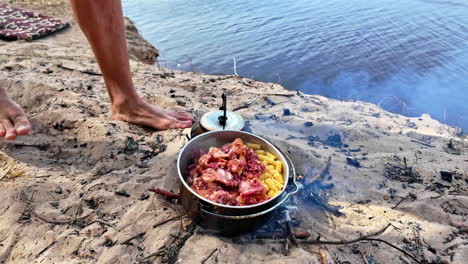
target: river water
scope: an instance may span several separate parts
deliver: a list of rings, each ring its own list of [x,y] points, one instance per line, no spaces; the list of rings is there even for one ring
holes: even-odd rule
[[[254,0],[219,1],[197,0],[188,1],[176,0],[123,0],[124,13],[134,20],[144,37],[160,50],[160,64],[173,69],[190,70],[206,73],[221,73],[234,74],[259,80],[280,83],[289,89],[345,100],[361,100],[378,104],[389,111],[410,116],[418,116],[425,112],[442,122],[468,130],[468,0],[320,0]]]

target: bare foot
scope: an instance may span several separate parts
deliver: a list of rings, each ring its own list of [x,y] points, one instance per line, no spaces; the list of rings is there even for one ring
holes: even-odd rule
[[[29,133],[31,129],[31,125],[28,120],[22,108],[7,96],[5,92],[0,88],[0,138],[4,138],[8,140],[14,140],[18,136],[25,135]]]
[[[186,128],[191,127],[193,119],[191,115],[185,112],[177,111],[169,111],[143,101],[139,100],[138,101],[128,102],[118,105],[113,105],[111,115],[113,120],[119,120],[142,126],[150,127],[158,130],[162,130],[182,128]]]

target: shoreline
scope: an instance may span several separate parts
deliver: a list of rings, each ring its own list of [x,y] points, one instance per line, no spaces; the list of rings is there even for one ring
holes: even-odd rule
[[[0,42],[0,79],[10,95],[25,109],[33,124],[33,133],[12,142],[0,141],[0,214],[0,263],[134,263],[164,248],[171,248],[182,263],[200,263],[210,256],[205,263],[283,263],[290,260],[299,263],[320,263],[322,250],[329,262],[338,259],[362,264],[364,256],[372,255],[378,263],[401,263],[400,253],[382,243],[377,246],[369,242],[349,245],[323,247],[303,244],[284,251],[283,240],[256,242],[242,237],[238,240],[213,236],[190,226],[190,220],[185,218],[157,225],[183,213],[180,206],[149,193],[147,188],[159,188],[177,192],[179,185],[174,164],[180,149],[187,141],[190,130],[154,131],[108,119],[108,97],[97,64],[85,38],[64,7],[57,6],[48,13],[71,21],[71,27],[63,32],[31,42]],[[315,183],[330,157],[329,175],[322,183],[334,185],[327,193],[330,205],[342,207],[343,216],[336,216],[302,201],[301,195],[290,202],[299,209],[300,228],[326,240],[344,240],[375,232],[387,224],[393,225],[380,237],[422,259],[421,252],[429,259],[441,258],[446,263],[463,263],[468,257],[467,233],[468,199],[468,139],[457,135],[457,129],[440,123],[426,115],[411,118],[387,112],[370,103],[338,101],[320,96],[292,92],[278,84],[261,82],[232,75],[210,75],[159,68],[143,63],[158,52],[132,30],[134,42],[129,42],[132,72],[138,92],[147,100],[162,107],[190,111],[199,119],[204,112],[219,108],[221,92],[229,93],[229,107],[247,119],[252,132],[266,137],[289,151],[299,174],[304,175],[304,183]],[[396,168],[409,168],[420,176],[417,182],[410,183],[392,174]],[[174,248],[174,236],[187,238],[181,245]],[[164,262],[165,256],[148,259],[148,263]],[[441,170],[451,174],[450,182],[442,177]],[[418,235],[423,243],[417,247]],[[122,243],[133,237],[132,243]]]

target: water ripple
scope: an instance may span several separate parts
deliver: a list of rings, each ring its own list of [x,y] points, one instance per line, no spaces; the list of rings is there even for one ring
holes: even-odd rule
[[[287,87],[337,98],[359,99],[377,103],[387,96],[397,96],[409,106],[405,109],[394,105],[386,105],[388,110],[410,115],[430,114],[442,121],[468,129],[468,105],[464,104],[468,97],[468,86],[465,81],[468,71],[468,5],[466,0],[407,0],[403,1],[385,0],[375,1],[353,0],[333,0],[323,1],[297,0],[293,1],[265,0],[210,1],[204,0],[183,1],[179,0],[123,0],[124,12],[134,19],[144,36],[159,49],[163,60],[176,60],[191,56],[198,70],[208,73],[233,73],[232,57],[236,57],[238,73],[265,81],[279,81]],[[168,67],[190,70],[190,65],[167,62]]]

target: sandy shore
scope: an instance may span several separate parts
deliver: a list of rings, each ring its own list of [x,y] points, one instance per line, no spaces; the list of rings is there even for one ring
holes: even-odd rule
[[[153,187],[176,191],[179,187],[175,165],[178,151],[187,141],[190,130],[153,131],[109,119],[107,94],[95,60],[87,43],[65,6],[40,7],[42,11],[71,21],[71,28],[49,37],[32,42],[0,42],[0,83],[18,103],[24,107],[34,127],[33,133],[13,142],[0,141],[0,263],[294,263],[416,263],[401,252],[380,241],[364,241],[347,245],[313,245],[302,241],[296,246],[279,239],[255,240],[247,235],[236,238],[224,238],[208,234],[190,224],[190,219],[183,217],[159,224],[184,213],[179,204],[165,200],[146,190]],[[268,138],[289,151],[306,186],[322,186],[318,195],[330,204],[329,212],[309,199],[311,188],[294,198],[289,205],[299,208],[295,214],[297,230],[308,230],[312,235],[309,242],[320,236],[321,241],[349,240],[378,231],[391,224],[382,234],[374,236],[402,249],[424,263],[465,263],[468,258],[468,140],[455,128],[444,125],[426,115],[416,118],[409,118],[387,112],[374,105],[357,101],[340,101],[288,91],[278,84],[261,82],[229,75],[209,75],[158,68],[146,63],[157,57],[157,50],[136,35],[128,22],[128,34],[133,34],[129,43],[132,70],[138,92],[151,102],[167,108],[187,110],[199,118],[204,112],[219,108],[221,92],[226,91],[229,95],[231,109],[235,109],[248,120],[251,131]],[[340,206],[341,217],[331,213],[333,206]],[[329,172],[321,176],[331,156]]]

